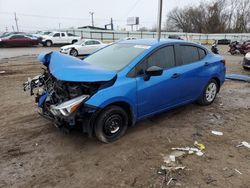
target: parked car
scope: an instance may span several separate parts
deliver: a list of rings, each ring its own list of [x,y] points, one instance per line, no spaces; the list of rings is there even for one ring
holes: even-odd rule
[[[36,95],[36,100],[43,113],[43,115],[54,121],[57,127],[71,129],[78,125],[83,127],[83,131],[92,136],[94,134],[100,141],[108,143],[116,140],[122,136],[126,131],[128,127],[133,125],[138,121],[154,115],[164,111],[196,101],[202,105],[210,105],[215,100],[216,96],[225,80],[225,60],[220,56],[212,53],[202,46],[197,44],[181,40],[151,40],[130,40],[124,41],[110,45],[94,53],[83,60],[71,57],[57,52],[53,52],[48,54],[41,54],[38,58],[47,68],[43,74],[38,76],[24,84],[24,90],[31,89],[31,94],[33,94],[33,89],[41,87]]]
[[[12,35],[20,34],[27,35],[25,32],[4,32],[0,37],[0,38],[4,38],[9,36]]]
[[[231,42],[231,40],[227,39],[221,39],[217,41],[217,44],[220,45],[229,45]]]
[[[174,39],[183,40],[180,36],[176,35],[169,35],[168,38],[170,39]]]
[[[69,34],[65,32],[53,32],[48,35],[46,35],[42,36],[41,42],[44,46],[48,46],[49,47],[55,44],[73,44],[81,39],[77,36],[73,36],[73,34]]]
[[[88,55],[107,45],[98,40],[90,39],[85,39],[70,45],[63,46],[60,51],[61,53],[68,54],[72,56],[84,55]]]
[[[13,35],[9,35],[5,37],[0,38],[0,46],[7,47],[14,46],[18,47],[19,46],[31,46],[38,45],[39,43],[38,39],[34,37],[28,35],[22,34],[11,34]]]
[[[33,34],[32,35],[38,38],[45,36],[43,35],[48,35],[52,32],[50,31],[39,31]]]
[[[245,56],[243,60],[243,68],[246,70],[250,70],[250,52],[248,52]]]

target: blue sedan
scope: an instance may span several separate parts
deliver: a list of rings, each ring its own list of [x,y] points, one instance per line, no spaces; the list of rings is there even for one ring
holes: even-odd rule
[[[107,143],[112,142],[123,136],[129,126],[134,125],[138,121],[173,108],[197,101],[200,105],[210,105],[215,100],[216,96],[225,80],[225,60],[220,56],[214,54],[199,44],[178,40],[134,40],[122,41],[108,46],[81,60],[55,52],[40,55],[39,59],[47,68],[42,75],[38,76],[24,84],[25,89],[30,89],[33,95],[33,88],[40,87],[36,95],[36,100],[44,115],[54,121],[57,127],[71,129],[77,126],[81,126],[83,130],[91,136],[95,135],[100,141]]]

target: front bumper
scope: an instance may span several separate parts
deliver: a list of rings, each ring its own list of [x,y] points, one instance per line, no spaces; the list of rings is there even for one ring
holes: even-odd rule
[[[84,133],[87,133],[91,138],[93,135],[93,123],[97,116],[100,110],[100,108],[93,106],[88,105],[84,103],[85,101],[82,102],[75,112],[69,114],[69,115],[65,116],[65,114],[59,112],[57,108],[53,105],[51,105],[45,109],[45,105],[41,105],[41,100],[45,102],[46,102],[46,99],[42,99],[43,95],[42,96],[38,96],[39,106],[42,110],[41,114],[40,115],[49,120],[58,128],[65,130],[70,130],[76,127],[80,127]],[[56,110],[57,112],[54,111]]]
[[[70,50],[71,49],[64,50],[66,49],[60,49],[60,53],[67,54],[69,54]]]

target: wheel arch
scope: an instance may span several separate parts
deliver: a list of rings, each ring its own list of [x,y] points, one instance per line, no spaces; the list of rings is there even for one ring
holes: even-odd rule
[[[218,86],[218,91],[216,92],[219,92],[221,87],[221,83],[220,79],[216,76],[213,77],[209,80],[213,80],[212,79],[216,81]]]

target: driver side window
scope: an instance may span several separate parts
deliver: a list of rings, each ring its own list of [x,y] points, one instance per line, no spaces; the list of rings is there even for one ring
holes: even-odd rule
[[[143,75],[147,68],[151,67],[152,66],[156,66],[161,68],[164,70],[171,68],[175,66],[175,61],[174,46],[168,46],[159,49],[152,54],[142,62],[137,65],[133,71],[135,75],[136,76]]]
[[[60,33],[56,33],[52,36],[55,37],[60,37]]]

